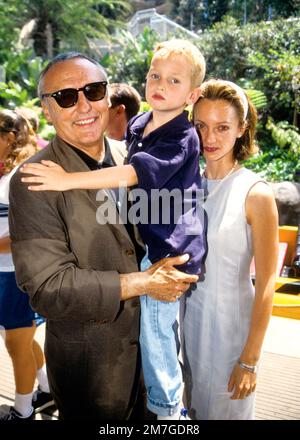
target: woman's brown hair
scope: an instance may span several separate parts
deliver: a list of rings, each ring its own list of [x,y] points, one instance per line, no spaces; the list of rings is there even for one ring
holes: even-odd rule
[[[14,133],[14,140],[12,141],[11,148],[2,166],[1,173],[4,174],[8,174],[11,170],[37,152],[39,148],[36,142],[34,133],[29,122],[22,116],[16,112],[11,110],[0,110],[0,136],[3,136],[3,133]]]

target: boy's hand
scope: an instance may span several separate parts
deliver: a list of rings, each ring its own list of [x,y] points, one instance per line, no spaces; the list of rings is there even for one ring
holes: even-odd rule
[[[21,181],[25,183],[35,183],[38,185],[28,186],[28,189],[32,191],[43,191],[47,190],[58,191],[65,191],[71,189],[69,182],[71,178],[71,173],[65,172],[63,168],[59,165],[51,161],[47,160],[42,160],[41,163],[31,163],[23,164],[20,168],[20,172],[32,175],[31,176],[22,178]]]

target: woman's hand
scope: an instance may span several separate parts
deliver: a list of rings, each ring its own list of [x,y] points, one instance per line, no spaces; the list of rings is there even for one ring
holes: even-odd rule
[[[61,166],[51,161],[47,160],[42,160],[41,163],[29,163],[23,164],[20,168],[20,172],[32,175],[31,176],[21,178],[22,182],[27,183],[34,183],[37,185],[29,186],[28,185],[28,189],[32,191],[43,191],[47,190],[58,191],[65,191],[72,188],[68,184],[69,178],[71,178],[71,173],[67,173]]]
[[[251,393],[255,391],[256,385],[256,380],[257,378],[256,373],[252,373],[247,371],[241,367],[238,363],[236,363],[231,374],[228,384],[228,392],[233,392],[230,398],[234,400],[247,398]]]

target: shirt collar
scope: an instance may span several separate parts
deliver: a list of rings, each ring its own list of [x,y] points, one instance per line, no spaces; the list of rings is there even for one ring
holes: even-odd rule
[[[93,158],[81,150],[69,144],[70,146],[78,155],[85,163],[88,167],[92,170],[114,166],[116,165],[116,164],[112,156],[110,147],[108,142],[106,138],[104,138],[105,154],[103,161],[98,161]]]
[[[185,110],[180,114],[166,123],[151,132],[150,135],[155,135],[158,130],[161,135],[164,132],[171,133],[180,132],[190,126],[190,122],[188,116],[188,111]],[[135,120],[131,128],[133,133],[137,135],[141,135],[145,127],[153,117],[152,111],[143,113],[143,114]]]

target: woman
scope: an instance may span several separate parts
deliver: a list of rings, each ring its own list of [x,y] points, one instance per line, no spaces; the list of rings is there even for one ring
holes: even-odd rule
[[[11,255],[8,221],[8,202],[9,182],[18,165],[37,151],[37,146],[32,136],[30,127],[25,119],[14,111],[6,110],[0,110],[0,159],[1,163],[0,196],[0,326],[5,329],[5,345],[12,360],[16,387],[14,407],[11,407],[9,413],[0,416],[0,420],[28,420],[34,418],[34,410],[38,411],[53,404],[44,367],[44,358],[42,349],[34,339],[36,326],[43,322],[43,318],[39,317],[29,306],[29,297],[18,289],[16,284],[14,268]],[[37,391],[33,394],[34,382],[37,377],[40,386]]]
[[[203,279],[199,281],[195,290],[182,297],[181,310],[181,322],[183,337],[184,370],[187,404],[191,419],[254,419],[254,402],[256,382],[256,372],[260,357],[263,341],[272,310],[278,240],[277,231],[277,209],[271,188],[257,175],[242,166],[240,162],[255,153],[254,135],[257,119],[256,110],[243,90],[231,82],[219,80],[208,80],[201,87],[201,95],[194,107],[194,124],[201,138],[206,167],[204,172],[205,198],[204,205],[208,218],[208,250]],[[250,264],[254,254],[256,269],[255,291],[250,280]]]

